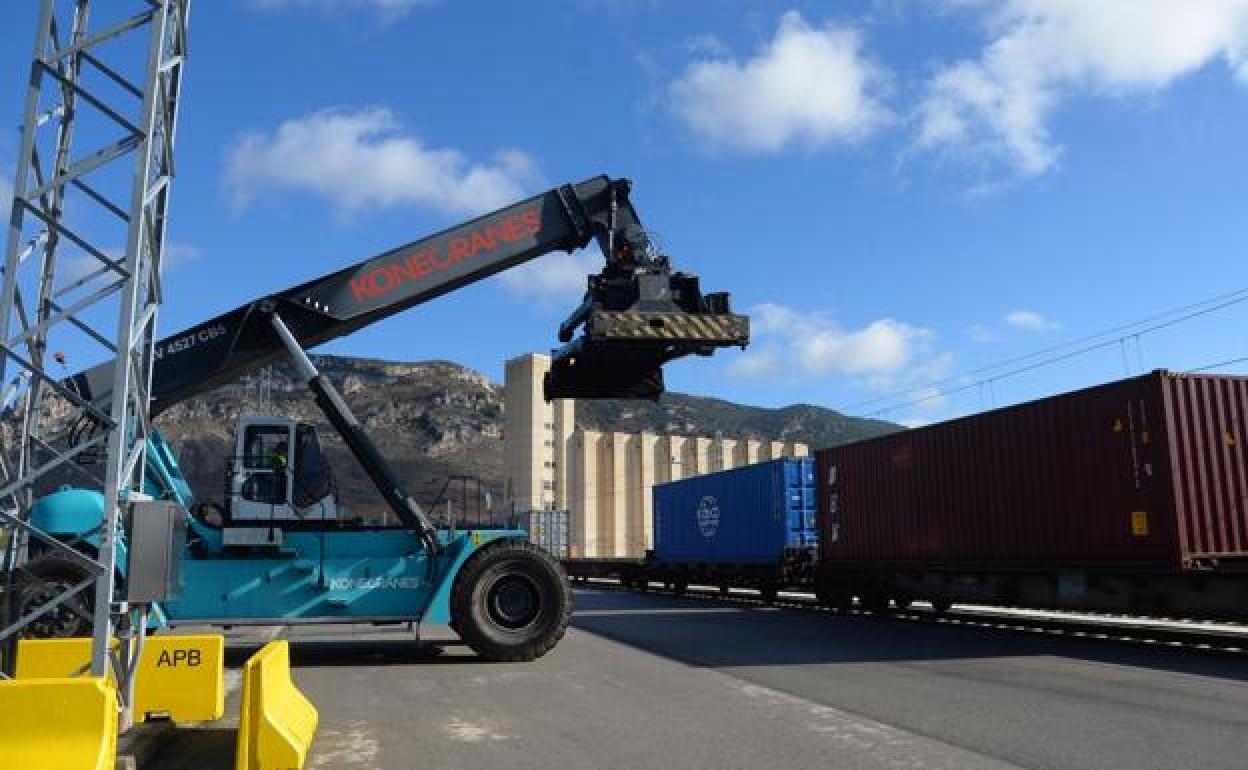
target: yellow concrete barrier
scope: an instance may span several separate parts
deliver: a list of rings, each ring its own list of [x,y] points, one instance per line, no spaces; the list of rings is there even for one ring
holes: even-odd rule
[[[118,705],[114,687],[102,678],[79,677],[0,681],[0,767],[27,770],[110,770],[115,767],[118,723]]]
[[[290,675],[288,642],[282,639],[268,643],[244,665],[236,762],[236,770],[292,770],[303,768],[318,725],[318,712],[311,702],[295,687]]]
[[[164,715],[178,723],[219,720],[224,714],[224,641],[221,635],[150,636],[145,641],[136,678],[134,716],[136,723],[153,714]],[[20,640],[15,676],[18,680],[81,676],[90,664],[91,640],[86,638],[48,640]]]
[[[88,638],[69,638],[67,639],[24,639],[19,641],[15,677],[20,680],[31,679],[66,678],[82,676],[89,670],[92,640]]]

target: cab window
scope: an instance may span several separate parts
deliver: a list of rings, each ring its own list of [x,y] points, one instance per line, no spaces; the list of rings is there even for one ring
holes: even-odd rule
[[[289,439],[288,430],[283,426],[251,426],[246,429],[244,444],[243,465],[249,469],[269,469],[273,468],[280,450],[287,450],[286,445]]]
[[[293,496],[293,502],[296,507],[304,508],[317,502],[332,494],[333,480],[331,469],[322,452],[315,428],[310,425],[298,425],[297,430],[297,449],[295,468],[295,486]]]

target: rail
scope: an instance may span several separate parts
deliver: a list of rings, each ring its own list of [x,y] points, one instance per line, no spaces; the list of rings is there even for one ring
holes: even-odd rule
[[[765,602],[756,590],[734,588],[725,593],[716,587],[690,585],[681,593],[652,582],[647,592],[743,604],[780,607],[804,611],[936,625],[982,629],[1134,644],[1182,648],[1248,656],[1248,624],[1192,619],[1021,609],[975,605],[959,605],[944,613],[918,607],[927,603],[916,602],[912,607],[881,612],[864,609],[836,609],[820,605],[812,594],[782,591],[773,602]],[[581,586],[616,590],[633,590],[623,586],[616,579],[590,578],[574,583]]]

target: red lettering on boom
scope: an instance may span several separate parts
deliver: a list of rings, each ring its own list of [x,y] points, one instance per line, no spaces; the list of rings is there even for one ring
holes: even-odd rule
[[[460,261],[470,254],[471,244],[469,238],[455,238],[449,243],[447,260],[448,266],[452,263]]]
[[[540,210],[534,208],[496,220],[465,235],[450,239],[446,244],[444,253],[437,245],[424,247],[399,261],[375,267],[350,281],[351,294],[357,301],[369,299],[387,294],[406,282],[419,280],[433,273],[445,271],[454,264],[482,253],[497,250],[501,244],[509,244],[527,237],[535,236],[541,229]]]
[[[474,232],[471,237],[471,252],[474,257],[480,250],[494,250],[497,246],[497,242],[491,238],[485,236],[478,232]]]

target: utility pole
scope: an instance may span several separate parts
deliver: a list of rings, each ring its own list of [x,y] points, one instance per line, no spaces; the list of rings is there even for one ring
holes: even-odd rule
[[[130,607],[117,580],[117,546],[125,530],[129,505],[143,493],[154,335],[162,295],[161,266],[165,251],[177,121],[187,43],[189,0],[40,0],[21,128],[21,139],[5,248],[0,307],[0,382],[8,382],[13,369],[29,383],[14,401],[21,425],[0,456],[0,523],[6,536],[1,578],[5,613],[0,619],[4,674],[12,674],[14,641],[34,624],[77,623],[87,613],[93,640],[90,675],[105,676],[111,663],[122,701],[122,729],[130,724],[133,682],[146,621],[146,607]],[[85,480],[103,492],[104,524],[93,536],[93,559],[31,525],[33,500],[64,482]],[[107,410],[80,397],[47,358],[49,350],[68,353],[79,366],[117,358]],[[103,456],[103,475],[85,461]]]

